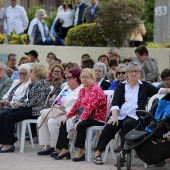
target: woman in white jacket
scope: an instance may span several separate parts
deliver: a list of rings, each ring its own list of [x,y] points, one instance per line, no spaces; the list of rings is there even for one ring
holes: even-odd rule
[[[65,86],[58,96],[57,97],[53,104],[53,107],[61,110],[65,112],[65,114],[60,115],[55,118],[51,118],[49,119],[42,124],[43,121],[42,117],[41,116],[38,118],[39,134],[39,144],[41,145],[45,145],[44,150],[37,153],[39,155],[51,155],[54,150],[55,147],[58,139],[60,124],[61,120],[62,120],[67,116],[65,115],[69,112],[76,101],[77,100],[79,91],[81,88],[82,87],[80,79],[80,74],[81,70],[78,68],[73,68],[66,71],[65,76],[67,80],[68,86]],[[46,109],[47,113],[49,109]],[[54,155],[52,156],[55,156],[55,153],[53,153]],[[56,109],[52,110],[55,111],[55,110]]]
[[[12,86],[11,87],[8,91],[3,97],[1,101],[2,104],[3,102],[4,107],[2,108],[7,109],[13,108],[12,107],[13,102],[17,101],[23,97],[30,82],[31,82],[29,72],[30,74],[30,65],[28,64],[23,64],[19,66],[19,73],[20,79],[13,82]]]

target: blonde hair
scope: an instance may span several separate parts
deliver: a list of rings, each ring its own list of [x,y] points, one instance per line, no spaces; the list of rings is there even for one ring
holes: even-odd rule
[[[46,68],[43,64],[39,63],[35,63],[31,64],[32,69],[33,69],[36,76],[40,78],[45,79],[47,76],[47,72]]]
[[[2,7],[3,4],[3,0],[0,0],[0,4]]]
[[[38,9],[35,14],[35,17],[39,17],[37,16],[41,13],[43,13],[45,18],[46,17],[47,17],[46,11],[43,9]]]
[[[95,81],[96,79],[95,75],[95,71],[94,70],[89,68],[86,68],[82,70],[80,74],[80,77],[84,71],[88,72],[92,80]]]

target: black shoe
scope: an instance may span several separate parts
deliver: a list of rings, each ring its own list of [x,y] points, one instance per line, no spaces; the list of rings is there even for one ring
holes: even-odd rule
[[[80,157],[78,158],[73,158],[72,161],[74,162],[85,161],[85,154]]]
[[[50,148],[49,150],[45,151],[45,150],[37,152],[38,155],[51,155],[52,153],[53,151],[54,153],[54,148]]]
[[[56,151],[54,151],[53,153],[52,151],[51,157],[55,157],[59,155],[60,154]]]
[[[6,150],[0,150],[0,154],[1,153],[14,152],[15,150],[15,146],[12,146],[12,147]]]
[[[30,141],[30,137],[28,136],[26,136],[25,139],[26,141]]]
[[[69,151],[68,152],[62,155],[54,156],[53,158],[57,160],[64,159],[62,158],[70,159],[71,157],[71,155]]]
[[[162,167],[167,164],[165,163],[167,162],[163,161],[159,163],[154,164],[156,165],[154,166],[161,167]]]

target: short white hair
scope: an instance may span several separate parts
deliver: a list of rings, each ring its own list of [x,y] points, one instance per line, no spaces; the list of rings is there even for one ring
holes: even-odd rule
[[[18,70],[23,69],[24,69],[29,73],[30,73],[31,67],[32,66],[28,63],[24,63],[26,64],[22,64],[20,65]]]
[[[107,69],[105,64],[101,62],[97,62],[93,67],[94,71],[95,69],[95,67],[102,67],[103,69],[103,75],[105,76],[107,73]]]
[[[44,16],[47,17],[46,11],[43,9],[38,9],[35,14],[35,18],[36,17],[41,13],[44,13]]]

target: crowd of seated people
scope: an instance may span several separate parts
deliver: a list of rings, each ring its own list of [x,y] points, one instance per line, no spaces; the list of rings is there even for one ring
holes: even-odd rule
[[[19,67],[17,72],[13,72],[19,77],[13,80],[5,76],[5,65],[0,62],[0,71],[3,76],[1,79],[8,78],[4,84],[9,85],[2,97],[2,109],[0,112],[0,153],[13,152],[15,151],[14,143],[18,140],[15,135],[15,124],[26,119],[37,119],[39,130],[38,136],[40,145],[44,146],[43,150],[36,153],[39,155],[51,155],[56,160],[65,158],[70,160],[71,154],[69,151],[69,140],[75,140],[75,146],[79,149],[73,160],[74,162],[85,161],[85,147],[86,131],[89,126],[105,126],[101,134],[97,145],[94,162],[97,164],[103,164],[102,159],[102,154],[110,140],[114,138],[117,132],[121,129],[121,148],[124,148],[124,136],[139,123],[136,114],[136,110],[141,109],[145,109],[146,100],[155,94],[164,94],[170,92],[170,69],[165,69],[161,74],[162,83],[160,87],[156,87],[150,82],[145,81],[142,70],[139,64],[133,61],[125,64],[119,63],[113,72],[114,75],[111,80],[109,64],[111,59],[106,55],[99,56],[98,61],[94,64],[92,69],[87,67],[82,69],[80,65],[72,62],[64,63],[59,59],[57,64],[52,62],[58,57],[53,53],[47,53],[46,67],[38,61],[38,52],[31,50],[26,57],[22,57],[19,62]],[[103,90],[112,90],[114,94],[110,115],[106,118],[106,97]],[[54,117],[46,120],[40,115],[47,112],[61,109],[62,113]],[[86,54],[82,56],[82,61],[89,60],[89,55]],[[30,58],[33,54],[37,60],[30,63]],[[81,111],[81,115],[77,115],[79,108]],[[50,86],[54,87],[50,94]]]

